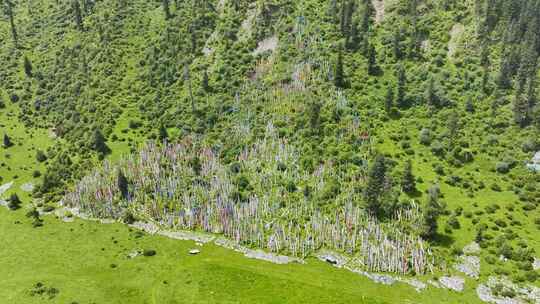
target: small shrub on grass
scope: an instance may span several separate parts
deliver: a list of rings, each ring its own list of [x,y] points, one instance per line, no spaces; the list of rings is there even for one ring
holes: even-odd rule
[[[156,255],[158,253],[155,250],[151,249],[147,249],[143,251],[143,255],[147,257],[151,257]]]
[[[8,208],[11,210],[15,210],[19,209],[22,203],[21,201],[16,193],[15,193],[11,195],[8,201]]]

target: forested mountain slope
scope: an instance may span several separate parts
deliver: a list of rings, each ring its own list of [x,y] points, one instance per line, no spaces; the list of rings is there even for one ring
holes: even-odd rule
[[[194,0],[186,1],[64,0],[25,1],[3,0],[0,27],[0,114],[11,119],[0,122],[4,138],[0,184],[19,179],[35,182],[31,203],[40,210],[61,205],[97,218],[111,218],[129,223],[147,221],[168,229],[195,230],[222,234],[243,246],[306,259],[325,249],[350,260],[346,267],[363,271],[396,273],[423,281],[467,277],[467,287],[485,286],[494,296],[526,299],[527,295],[506,282],[503,289],[494,287],[503,276],[521,286],[539,286],[540,226],[540,176],[529,163],[540,147],[539,58],[540,50],[540,0],[318,0],[290,1]],[[33,133],[42,134],[28,162],[11,154],[33,141]]]

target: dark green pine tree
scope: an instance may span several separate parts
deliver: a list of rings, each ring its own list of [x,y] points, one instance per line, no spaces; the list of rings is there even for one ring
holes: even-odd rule
[[[169,138],[168,132],[166,127],[163,123],[161,124],[160,125],[159,132],[158,136],[161,142],[163,142]]]
[[[439,187],[433,184],[428,191],[428,196],[426,205],[424,211],[423,228],[422,235],[424,238],[433,240],[437,234],[438,223],[438,219],[442,211],[442,206],[439,201],[440,193]]]
[[[401,182],[401,185],[404,192],[410,194],[415,192],[416,190],[416,180],[412,172],[412,164],[410,160],[408,160],[405,164],[404,170]]]
[[[15,193],[11,195],[8,201],[8,208],[11,210],[16,210],[20,208],[20,206],[22,203],[17,194]]]
[[[368,46],[367,58],[368,60],[368,74],[372,76],[377,75],[379,72],[379,68],[377,64],[376,54],[376,50],[374,46],[370,43]]]
[[[343,64],[343,59],[342,48],[340,47],[338,51],[338,56],[337,61],[335,67],[334,80],[335,86],[339,87],[340,88],[344,88],[345,86],[345,80]]]
[[[26,76],[31,78],[33,74],[32,73],[33,68],[31,62],[26,55],[25,57],[24,55],[24,68]]]
[[[403,108],[407,107],[408,105],[406,98],[406,88],[407,80],[405,70],[403,66],[398,64],[396,73],[397,79],[397,91],[396,102],[398,107]]]
[[[73,0],[72,3],[72,7],[76,24],[77,28],[79,31],[83,31],[84,29],[83,22],[82,13],[79,1],[77,0]]]
[[[128,181],[126,177],[121,169],[119,169],[118,172],[117,181],[117,185],[122,197],[122,199],[127,200],[129,197],[129,185]]]
[[[387,90],[385,96],[385,110],[388,116],[392,115],[394,107],[394,89],[392,85],[387,86]]]
[[[402,42],[402,33],[403,29],[400,27],[395,30],[393,34],[392,41],[392,46],[394,58],[397,60],[401,60],[403,57]]]
[[[3,141],[3,146],[4,148],[8,148],[12,146],[13,144],[10,138],[7,134],[4,134]]]
[[[207,70],[204,70],[202,82],[202,87],[205,92],[210,92],[209,78]]]
[[[475,109],[473,101],[471,96],[468,96],[465,105],[465,111],[469,113],[474,113],[475,111]]]
[[[437,90],[434,77],[430,77],[428,81],[428,84],[425,93],[425,103],[429,106],[434,108],[438,108],[440,106],[439,101],[438,95],[437,94]]]
[[[169,0],[162,0],[163,9],[165,14],[165,18],[168,19],[172,18],[171,17],[169,2]]]
[[[10,24],[11,32],[13,41],[15,45],[15,47],[18,47],[18,36],[16,27],[15,22],[15,18],[13,10],[14,5],[12,1],[13,0],[4,0],[4,10],[9,20]],[[0,4],[2,3],[0,0]]]
[[[529,105],[527,100],[524,96],[523,94],[517,94],[514,99],[513,106],[514,121],[517,124],[522,128],[528,125],[529,121],[529,114],[530,110]]]
[[[382,202],[381,201],[381,197],[383,193],[384,185],[386,174],[386,161],[383,155],[378,155],[375,159],[374,163],[370,169],[368,176],[367,185],[364,191],[364,197],[366,205],[366,210],[371,214],[375,216],[380,215]]]
[[[95,129],[92,140],[92,149],[98,152],[103,156],[111,152],[109,148],[106,144],[106,140],[105,138],[99,129]]]

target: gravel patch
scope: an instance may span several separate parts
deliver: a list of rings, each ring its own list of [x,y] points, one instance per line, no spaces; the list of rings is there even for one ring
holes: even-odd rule
[[[259,42],[257,48],[253,51],[253,55],[255,56],[263,53],[269,51],[273,51],[277,48],[279,41],[277,36],[273,36],[268,38],[267,38]]]
[[[462,24],[458,23],[454,24],[454,25],[450,31],[450,39],[448,43],[448,57],[453,59],[458,48],[460,39],[465,30],[465,28]]]
[[[459,262],[454,265],[454,268],[470,277],[477,279],[478,279],[480,272],[480,258],[476,256],[471,256],[463,255],[458,258]]]
[[[473,242],[467,245],[463,248],[463,253],[468,255],[473,254],[478,254],[480,251],[481,250],[479,244],[475,242]]]
[[[533,270],[539,270],[540,268],[540,259],[536,258],[535,258],[532,264],[533,268]]]
[[[443,288],[450,289],[458,292],[462,292],[464,290],[465,280],[462,278],[457,276],[447,277],[449,276],[444,276],[439,279],[439,282]]]
[[[13,182],[10,182],[0,186],[0,197],[13,186]]]
[[[530,285],[521,287],[513,283],[509,280],[507,278],[490,276],[486,283],[479,285],[476,290],[478,297],[483,301],[488,303],[503,304],[511,304],[540,303],[540,288]],[[512,298],[503,296],[503,292],[511,292],[516,295]]]
[[[20,188],[22,191],[27,192],[32,192],[34,189],[34,184],[32,183],[26,183],[22,185],[21,184]]]
[[[349,258],[345,256],[338,253],[326,250],[323,250],[318,252],[314,255],[320,260],[329,263],[336,267],[341,268],[349,262]]]
[[[385,15],[385,5],[384,0],[371,0],[372,4],[375,10],[375,22],[376,24],[380,24],[383,20]]]

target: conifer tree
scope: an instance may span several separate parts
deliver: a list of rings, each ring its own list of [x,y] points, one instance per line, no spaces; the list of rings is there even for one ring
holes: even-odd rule
[[[102,154],[103,155],[108,154],[110,151],[109,147],[106,144],[106,140],[105,138],[99,129],[95,129],[94,133],[93,134],[92,145],[91,145],[94,150]]]
[[[385,110],[387,114],[387,115],[391,115],[393,111],[394,105],[394,89],[390,84],[387,88],[387,90],[385,96]]]
[[[72,7],[76,24],[77,28],[79,31],[83,31],[84,29],[83,25],[83,21],[81,9],[80,4],[78,0],[73,0],[72,3]]]
[[[376,50],[373,44],[369,44],[368,47],[367,60],[368,58],[368,74],[374,76],[372,75],[377,75],[379,71],[379,68],[377,64],[376,55]]]
[[[22,203],[17,194],[15,193],[13,193],[10,197],[8,201],[8,208],[12,210],[16,210],[20,208],[20,206]]]
[[[473,113],[475,112],[475,108],[473,103],[472,98],[471,96],[468,96],[465,105],[465,111],[469,113]]]
[[[165,14],[165,18],[168,19],[172,18],[171,17],[169,2],[169,0],[162,0],[163,9]]]
[[[6,134],[4,134],[3,141],[3,146],[4,148],[8,148],[12,146],[14,144],[11,141],[10,137]]]
[[[18,36],[16,27],[14,18],[15,20],[13,9],[14,5],[12,1],[13,0],[4,0],[4,10],[9,20],[11,31],[13,41],[15,45],[15,47],[18,47]]]
[[[402,188],[405,193],[412,193],[417,190],[416,189],[416,181],[414,176],[412,172],[412,164],[410,160],[408,160],[405,164],[404,170],[401,183]]]
[[[207,70],[204,70],[203,74],[202,85],[203,90],[208,93],[210,91],[209,78]]]
[[[117,185],[122,197],[122,199],[128,199],[129,195],[128,185],[128,181],[126,177],[121,169],[119,169],[118,172],[117,181]]]
[[[423,227],[422,236],[427,239],[434,239],[437,233],[438,224],[437,222],[440,215],[442,211],[442,206],[439,201],[440,193],[439,187],[433,184],[428,191],[428,196],[424,212]]]
[[[406,84],[407,80],[405,70],[402,65],[398,65],[396,73],[397,75],[397,93],[396,100],[397,106],[401,108],[405,108],[407,106],[406,93]]]
[[[24,56],[24,68],[26,76],[31,78],[32,76],[32,70],[33,68],[31,63],[27,56]]]
[[[385,181],[386,173],[386,161],[383,155],[378,155],[375,159],[374,163],[370,169],[368,176],[367,185],[364,191],[364,197],[367,211],[371,214],[376,216],[380,214],[381,208],[381,198],[383,191]]]
[[[341,46],[338,52],[338,56],[335,68],[334,82],[336,86],[340,88],[344,88],[345,86],[344,72],[343,65],[343,58]]]
[[[161,123],[160,126],[159,130],[159,134],[158,135],[161,142],[163,142],[169,138],[169,136],[167,130],[167,129],[163,123]]]

